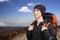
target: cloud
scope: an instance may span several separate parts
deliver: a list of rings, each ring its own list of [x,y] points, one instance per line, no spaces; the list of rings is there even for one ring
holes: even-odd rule
[[[10,0],[0,0],[0,2],[8,2]]]
[[[7,26],[4,22],[0,22],[0,26]]]
[[[14,18],[9,19],[11,18],[7,19],[0,19],[0,26],[29,26],[33,20],[33,19],[21,18],[20,19]]]
[[[42,3],[38,3],[36,4],[40,4]]]
[[[31,10],[26,6],[22,7],[17,11],[22,12],[26,12],[24,13],[28,12],[32,12],[32,10]]]
[[[34,3],[28,3],[27,6],[29,6],[36,5]]]
[[[32,3],[29,3],[25,6],[24,6],[19,9],[18,8],[18,12],[22,12],[27,13],[27,12],[31,13],[33,11],[27,7],[32,7],[36,5],[36,4]],[[41,4],[42,3],[37,3],[37,4]]]
[[[27,6],[34,6],[38,4],[42,4],[40,3],[35,4],[33,3],[28,3]]]

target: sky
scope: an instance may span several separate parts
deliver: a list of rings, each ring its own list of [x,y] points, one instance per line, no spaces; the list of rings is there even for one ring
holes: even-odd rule
[[[34,6],[38,4],[44,4],[42,5],[46,6],[46,12],[50,12],[55,14],[57,17],[58,21],[58,25],[60,25],[60,20],[59,22],[60,18],[60,12],[59,14],[60,10],[60,0],[0,0],[0,26],[28,26],[35,20],[34,16],[33,11]]]

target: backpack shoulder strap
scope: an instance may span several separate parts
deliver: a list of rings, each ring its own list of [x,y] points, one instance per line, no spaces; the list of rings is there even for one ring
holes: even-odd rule
[[[44,23],[44,25],[42,26],[48,27],[50,23],[49,21],[48,23]]]

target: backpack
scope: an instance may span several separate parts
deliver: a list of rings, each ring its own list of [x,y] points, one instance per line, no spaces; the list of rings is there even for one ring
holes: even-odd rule
[[[55,14],[46,12],[43,16],[44,22],[45,27],[49,27],[48,26],[51,22],[53,25],[55,34],[57,34],[57,29],[56,31],[57,23],[57,18]]]

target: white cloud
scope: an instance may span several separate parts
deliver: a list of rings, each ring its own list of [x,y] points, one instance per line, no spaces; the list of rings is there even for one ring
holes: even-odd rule
[[[31,6],[35,4],[33,3],[28,3],[27,6]]]
[[[33,3],[28,3],[27,6],[34,6],[38,4],[42,4],[40,3],[35,4]]]
[[[7,25],[3,22],[0,22],[0,26],[5,26]]]
[[[14,18],[9,19],[11,18],[7,19],[0,19],[0,26],[4,26],[2,25],[7,26],[29,26],[33,20],[33,19],[21,18],[20,19]]]
[[[22,7],[17,11],[22,12],[31,12],[33,11],[27,8],[29,7],[25,6],[23,7]]]
[[[42,3],[37,3],[40,4]]]
[[[0,0],[0,2],[8,2],[10,0]]]

